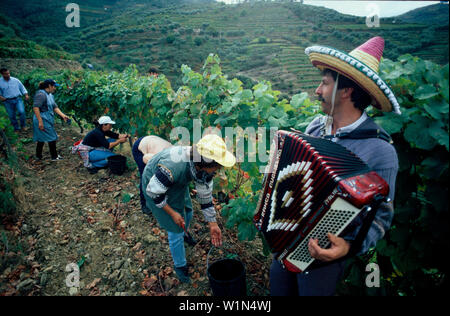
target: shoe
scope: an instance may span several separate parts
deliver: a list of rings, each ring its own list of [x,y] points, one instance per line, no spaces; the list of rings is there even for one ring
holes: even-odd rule
[[[197,243],[197,241],[191,236],[192,235],[188,233],[187,235],[184,235],[184,240],[187,244],[191,246],[195,246]]]
[[[175,269],[174,269],[179,280],[183,283],[190,283],[190,279],[189,277],[187,264],[186,266],[180,267],[179,268],[175,267]]]
[[[63,157],[59,155],[55,158],[52,158],[51,161],[56,161],[64,159],[63,158]]]
[[[34,156],[34,160],[38,161],[42,161],[43,157]]]
[[[96,174],[98,172],[98,168],[94,167],[90,168],[87,168],[88,172],[91,174]]]

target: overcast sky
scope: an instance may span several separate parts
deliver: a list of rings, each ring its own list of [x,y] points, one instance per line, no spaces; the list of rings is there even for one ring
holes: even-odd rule
[[[304,0],[305,5],[306,4],[321,6],[333,9],[341,13],[360,16],[366,16],[375,10],[379,10],[378,12],[380,17],[389,17],[396,16],[417,8],[434,4],[439,3],[439,1],[367,1],[369,0],[361,1],[340,1]],[[228,3],[237,2],[232,0],[216,0],[223,2]],[[375,4],[377,8],[370,7],[370,4]]]

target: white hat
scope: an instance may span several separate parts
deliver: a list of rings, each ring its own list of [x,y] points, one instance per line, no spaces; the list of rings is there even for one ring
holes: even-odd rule
[[[108,116],[103,116],[99,118],[98,123],[102,125],[105,124],[115,124],[114,120],[113,122],[112,119]]]

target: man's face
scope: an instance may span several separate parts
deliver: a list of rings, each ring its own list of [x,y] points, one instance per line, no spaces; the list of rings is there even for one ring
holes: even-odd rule
[[[322,80],[315,92],[318,96],[319,101],[321,101],[322,110],[327,114],[330,114],[332,104],[331,104],[334,85],[335,85],[335,82],[333,78],[330,74],[325,74],[327,75],[322,76]],[[336,93],[335,101],[335,105],[338,104],[338,93]]]
[[[112,124],[104,124],[103,127],[103,131],[108,132],[106,131],[111,131],[112,129]]]
[[[2,73],[3,78],[7,81],[10,79],[10,71],[8,70]]]
[[[51,86],[49,86],[50,90],[50,94],[51,92],[53,94],[56,90],[56,86],[49,85]]]

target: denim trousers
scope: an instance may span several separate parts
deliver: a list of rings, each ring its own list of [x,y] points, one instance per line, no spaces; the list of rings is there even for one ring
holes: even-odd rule
[[[26,117],[24,104],[23,99],[19,97],[13,100],[8,100],[4,101],[4,104],[10,120],[16,131],[26,126]],[[19,125],[16,116],[17,115],[16,110],[19,114],[20,121],[20,128]]]
[[[108,166],[108,162],[107,158],[115,155],[117,155],[111,151],[97,150],[92,150],[89,154],[89,160],[94,167],[101,168]],[[110,143],[116,141],[113,139],[108,139],[109,144]]]
[[[173,233],[168,230],[168,237],[169,245],[173,261],[176,268],[184,267],[187,263],[186,259],[184,241],[184,232],[180,233]],[[193,211],[186,211],[185,224],[186,231],[187,231],[193,215]]]

